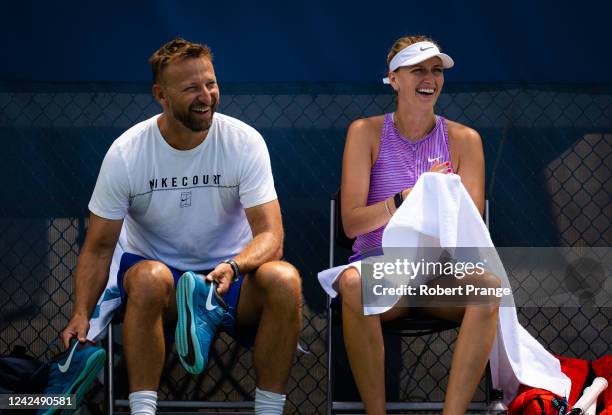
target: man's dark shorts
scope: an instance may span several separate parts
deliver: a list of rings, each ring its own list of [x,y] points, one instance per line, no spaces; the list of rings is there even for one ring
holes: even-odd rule
[[[234,324],[229,327],[225,327],[225,331],[240,344],[245,347],[249,348],[253,346],[255,341],[256,327],[241,327],[237,328],[235,324],[236,320],[236,316],[241,287],[245,276],[241,274],[235,282],[231,284],[229,290],[223,297],[227,304],[234,319]],[[119,269],[117,275],[117,281],[120,292],[123,307],[125,307],[127,300],[127,294],[124,288],[123,283],[124,276],[128,269],[139,262],[149,260],[147,258],[131,253],[124,253],[121,258]],[[165,264],[169,268],[172,273],[175,287],[184,271],[179,270]],[[174,341],[174,327],[170,330],[166,329],[165,334],[167,341]],[[201,271],[193,271],[199,274],[206,275],[213,270],[203,270]]]

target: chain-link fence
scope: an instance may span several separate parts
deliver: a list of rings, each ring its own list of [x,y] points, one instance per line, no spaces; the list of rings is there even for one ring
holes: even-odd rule
[[[0,212],[0,353],[8,353],[15,344],[24,344],[33,355],[46,358],[69,316],[72,292],[72,274],[87,225],[87,206],[102,158],[113,140],[130,126],[160,111],[145,84],[0,84],[0,135],[3,144],[0,168],[2,204]],[[483,138],[486,160],[486,188],[491,210],[491,234],[499,246],[611,246],[611,228],[612,90],[611,86],[497,85],[448,85],[438,104],[438,114],[476,128]],[[301,271],[305,295],[304,326],[300,342],[309,353],[299,353],[290,378],[288,412],[323,413],[326,401],[325,297],[316,280],[316,272],[327,267],[329,195],[338,188],[344,136],[351,120],[394,110],[394,99],[389,90],[377,85],[276,84],[272,85],[223,85],[220,111],[243,120],[262,132],[269,148],[286,231],[285,257]],[[612,331],[609,309],[583,307],[563,308],[520,308],[518,316],[527,329],[554,353],[591,359],[611,351]],[[224,337],[216,343],[209,370],[198,378],[188,377],[171,354],[162,387],[162,397],[214,400],[245,400],[253,397],[254,377],[250,354]],[[389,399],[442,401],[455,333],[447,332],[436,336],[429,345],[421,338],[410,341],[392,341],[388,344],[397,380],[389,391]]]

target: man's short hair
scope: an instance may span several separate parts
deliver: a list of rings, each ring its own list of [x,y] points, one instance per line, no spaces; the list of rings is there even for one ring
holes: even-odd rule
[[[208,58],[212,63],[213,56],[209,47],[205,45],[196,43],[180,38],[175,38],[175,39],[167,43],[153,53],[149,59],[149,63],[151,66],[153,79],[153,83],[159,83],[161,74],[164,68],[174,61],[186,58],[198,58],[203,56]]]

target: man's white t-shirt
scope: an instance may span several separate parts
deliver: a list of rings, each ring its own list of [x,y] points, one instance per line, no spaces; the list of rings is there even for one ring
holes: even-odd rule
[[[157,122],[157,115],[130,128],[113,143],[105,156],[89,206],[91,212],[103,218],[116,220],[124,219],[125,251],[151,259],[155,259],[180,270],[203,270],[213,268],[221,262],[239,253],[253,237],[244,210],[277,199],[272,175],[269,155],[263,138],[256,130],[242,122],[226,115],[215,113],[206,139],[194,149],[181,151],[173,148],[162,137]]]

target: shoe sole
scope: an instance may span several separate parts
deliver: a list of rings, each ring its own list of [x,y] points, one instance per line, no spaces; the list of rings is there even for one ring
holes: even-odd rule
[[[196,282],[195,278],[200,278],[192,272],[187,272],[179,279],[176,290],[178,318],[175,335],[176,349],[179,356],[180,360],[186,371],[192,374],[199,374],[203,372],[204,368],[203,357],[200,348],[196,333],[195,317],[193,301],[193,294],[195,290]]]
[[[79,408],[86,393],[90,385],[104,365],[106,354],[105,350],[98,350],[90,356],[88,358],[84,369],[74,382],[61,394],[64,395],[75,394],[75,408]],[[61,414],[68,413],[73,413],[75,409],[51,408],[43,412],[43,415]]]

